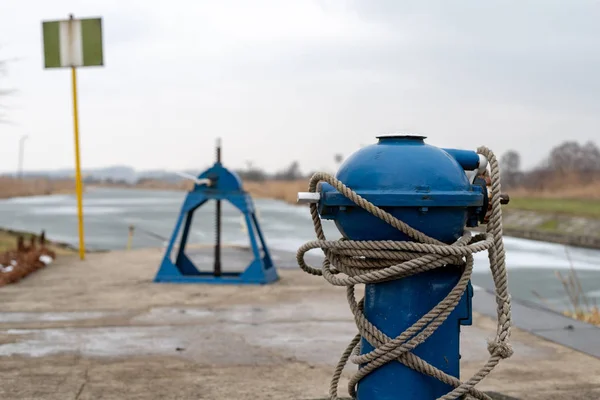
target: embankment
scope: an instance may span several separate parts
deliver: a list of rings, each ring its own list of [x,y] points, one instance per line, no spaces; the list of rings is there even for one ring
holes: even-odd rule
[[[56,180],[40,178],[30,178],[18,179],[4,176],[6,177],[0,177],[0,198],[6,198],[55,194],[70,193],[75,193],[75,184],[73,180]]]
[[[537,211],[526,209],[519,209],[515,206],[504,209],[503,216],[504,233],[509,236],[522,238],[570,245],[574,246],[600,249],[600,218],[586,215],[577,215],[570,213],[561,212]]]

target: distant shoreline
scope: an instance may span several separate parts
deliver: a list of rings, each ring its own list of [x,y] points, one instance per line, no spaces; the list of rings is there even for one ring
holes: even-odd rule
[[[600,249],[600,201],[589,199],[560,199],[545,197],[536,197],[535,193],[518,193],[511,201],[509,205],[503,207],[504,221],[504,232],[507,236],[596,249]],[[20,180],[0,176],[0,198],[7,198],[64,194],[75,194],[73,180],[28,179]],[[308,179],[288,181],[281,180],[247,181],[243,183],[245,189],[255,198],[263,198],[280,200],[295,205],[298,191],[306,191],[308,187]],[[87,192],[99,188],[108,188],[139,190],[190,191],[193,187],[192,181],[183,181],[179,183],[172,183],[156,180],[148,180],[138,184],[112,184],[106,183],[90,184],[86,186]]]
[[[536,241],[559,244],[576,247],[591,249],[600,250],[600,236],[581,235],[561,232],[549,232],[537,229],[526,229],[508,226],[503,226],[503,236]],[[475,228],[475,231],[485,231],[485,226]]]
[[[254,198],[264,198],[280,200],[284,201],[290,204],[296,204],[297,193],[308,189],[308,179],[300,179],[298,180],[280,180],[246,181],[243,182],[243,188]],[[194,184],[190,181],[183,181],[179,183],[172,183],[156,180],[147,180],[142,183],[134,184],[123,184],[95,183],[86,185],[89,189],[96,188],[110,188],[131,189],[152,190],[183,191],[189,191],[193,189]]]

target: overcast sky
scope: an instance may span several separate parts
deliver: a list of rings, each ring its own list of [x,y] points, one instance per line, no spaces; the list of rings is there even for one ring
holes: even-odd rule
[[[25,169],[71,168],[74,164],[72,109],[69,70],[43,70],[41,21],[67,18],[70,12],[77,17],[102,16],[104,29],[105,67],[79,69],[82,160],[83,168],[125,164],[140,169],[178,169],[203,167],[212,161],[215,137],[223,137],[225,163],[232,168],[242,167],[248,161],[272,171],[298,159],[303,170],[334,169],[333,153],[351,154],[362,144],[374,143],[376,135],[400,132],[427,135],[429,144],[474,149],[483,143],[500,154],[512,148],[521,152],[526,168],[539,162],[553,146],[565,140],[600,140],[600,1],[568,0],[511,1],[293,0],[0,0],[0,57],[14,59],[0,85],[18,90],[10,99],[2,99],[11,123],[0,125],[1,143],[0,171],[15,171],[19,136],[27,133]]]

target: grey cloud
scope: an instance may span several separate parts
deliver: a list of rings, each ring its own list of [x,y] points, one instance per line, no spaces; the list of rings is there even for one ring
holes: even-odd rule
[[[460,92],[464,96],[481,96],[490,91],[497,100],[523,102],[536,107],[583,109],[590,111],[597,110],[600,98],[600,57],[596,49],[600,35],[600,3],[595,1],[566,2],[562,1],[396,1],[392,0],[382,1],[354,0],[352,4],[355,11],[364,20],[388,25],[391,36],[400,34],[406,25],[415,30],[415,46],[392,53],[389,64],[381,64],[382,68],[410,64],[433,83],[450,91]]]
[[[133,80],[145,80],[151,77],[155,83],[163,82],[171,86],[201,87],[207,81],[226,80],[259,85],[286,81],[290,84],[348,81],[354,83],[378,75],[378,80],[401,89],[403,81],[420,80],[424,97],[431,96],[444,99],[460,98],[465,101],[495,104],[511,103],[534,109],[553,111],[587,113],[597,112],[600,104],[600,54],[593,50],[600,33],[600,7],[591,2],[567,2],[465,1],[437,1],[353,0],[350,9],[327,6],[341,3],[323,2],[325,11],[336,13],[356,13],[365,23],[387,28],[387,36],[375,39],[366,38],[355,41],[328,39],[246,44],[231,48],[218,55],[203,55],[201,50],[178,56],[177,65],[171,65],[171,60],[158,58],[152,61],[154,67],[137,73]],[[165,30],[140,6],[106,13],[107,40],[120,43],[158,40]],[[187,76],[183,82],[171,75],[156,76],[157,68],[176,69],[178,76]]]
[[[104,12],[102,16],[103,22],[103,27],[106,43],[112,46],[128,44],[134,42],[138,43],[154,40],[160,37],[160,33],[156,29],[159,25],[155,16],[141,8],[120,8],[116,9],[111,9],[107,12]]]
[[[450,146],[473,146],[483,143],[501,152],[516,144],[533,164],[567,135],[575,140],[591,138],[598,126],[600,101],[600,54],[597,50],[600,33],[600,2],[580,1],[480,1],[322,0],[323,8],[343,31],[350,21],[356,21],[356,29],[315,39],[309,27],[303,39],[302,33],[245,40],[240,30],[227,34],[220,22],[211,21],[211,9],[198,2],[174,2],[105,0],[76,11],[77,15],[104,16],[107,68],[81,72],[82,114],[86,142],[95,151],[96,163],[113,162],[103,157],[117,158],[106,144],[118,138],[127,146],[135,146],[142,135],[155,151],[165,151],[164,164],[178,165],[185,158],[195,163],[199,155],[180,144],[182,140],[193,140],[201,149],[204,137],[220,134],[227,140],[228,159],[247,157],[247,148],[262,141],[285,150],[276,154],[255,152],[268,168],[277,168],[297,158],[303,166],[330,159],[331,148],[348,153],[377,134],[404,128]],[[67,74],[61,87],[48,85],[52,73],[42,72],[34,55],[39,55],[39,19],[59,7],[40,1],[48,10],[33,17],[24,11],[21,19],[31,25],[10,45],[29,56],[23,70],[11,70],[12,83],[29,95],[30,113],[64,115],[64,126],[54,124],[54,136],[61,137],[63,129],[70,129]],[[29,118],[27,114],[11,113],[13,119],[27,122],[33,130],[45,131],[49,117]],[[156,161],[148,155],[124,154],[129,162],[149,165]],[[41,150],[54,137],[49,134],[36,138]],[[60,88],[64,100],[51,104],[40,99],[53,98]],[[56,160],[40,158],[39,163],[51,165]],[[25,68],[38,71],[38,75],[30,74]],[[222,9],[218,18],[226,19]],[[314,150],[316,140],[322,145]]]

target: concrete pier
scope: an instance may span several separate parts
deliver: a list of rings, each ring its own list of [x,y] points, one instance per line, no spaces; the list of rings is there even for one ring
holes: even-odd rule
[[[64,258],[18,283],[0,289],[0,399],[208,399],[215,400],[250,399],[289,399],[308,400],[326,397],[333,368],[343,350],[356,332],[343,289],[329,286],[322,278],[310,276],[296,269],[280,268],[281,281],[267,286],[233,286],[156,284],[152,282],[162,256],[162,249],[92,254],[83,263],[76,258]],[[515,355],[501,364],[478,388],[519,399],[543,400],[550,399],[600,399],[600,359],[571,349],[515,328],[512,337]],[[462,328],[462,375],[469,377],[487,358],[486,339],[493,336],[496,321],[476,313],[473,326]],[[244,252],[228,250],[223,255],[224,266],[245,265]],[[294,254],[274,252],[279,267],[294,267]],[[480,293],[476,292],[473,302],[477,304]],[[341,395],[346,393],[343,381]],[[351,364],[348,374],[356,367]]]

